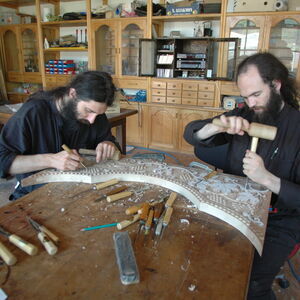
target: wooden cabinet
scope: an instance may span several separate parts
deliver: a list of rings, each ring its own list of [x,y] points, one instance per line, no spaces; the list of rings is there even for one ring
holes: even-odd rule
[[[146,31],[146,18],[131,18],[129,19],[119,19],[97,20],[92,20],[91,31],[92,38],[91,40],[92,68],[99,70],[105,71],[111,74],[119,77],[134,76],[138,76],[139,56],[139,39],[145,37]]]
[[[37,24],[25,24],[23,25],[14,25],[4,26],[0,29],[1,35],[1,43],[3,44],[4,64],[4,71],[5,71],[7,80],[13,82],[27,82],[40,83],[42,82],[39,70],[39,59],[37,43],[38,36],[37,35]]]
[[[184,130],[187,124],[192,121],[201,119],[205,119],[210,118],[221,113],[191,109],[179,109],[167,107],[150,106],[148,113],[148,147],[150,148],[163,149],[169,151],[173,151],[186,152],[193,153],[193,146],[186,143],[183,137]]]
[[[128,145],[135,145],[139,146],[146,147],[146,139],[147,135],[146,131],[147,125],[146,126],[147,120],[147,109],[149,108],[138,103],[130,103],[122,102],[121,105],[122,108],[130,109],[134,109],[138,110],[138,113],[127,118],[126,121],[126,141]]]
[[[269,51],[279,58],[286,66],[294,77],[299,81],[300,79],[300,73],[299,69],[300,63],[300,38],[299,34],[300,26],[300,14],[283,14],[250,15],[229,16],[226,20],[226,26],[225,35],[232,37],[239,37],[241,40],[237,63],[241,62],[246,57],[261,51]],[[223,62],[223,69],[226,69],[228,73],[234,72],[235,67],[232,62],[233,52],[229,50],[227,58]]]

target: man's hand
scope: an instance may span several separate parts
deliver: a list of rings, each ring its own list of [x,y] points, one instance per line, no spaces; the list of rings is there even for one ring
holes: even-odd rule
[[[247,150],[245,156],[243,160],[243,173],[256,183],[261,184],[270,189],[273,193],[278,194],[280,190],[280,187],[281,183],[280,178],[277,177],[271,173],[266,169],[263,161],[261,157],[254,152]]]
[[[225,127],[223,131],[228,133],[229,134],[233,134],[244,135],[245,131],[241,128],[248,129],[249,129],[250,124],[249,123],[247,120],[241,117],[235,116],[226,117],[225,115],[221,115],[220,119],[224,126]]]
[[[112,158],[115,151],[116,150],[115,147],[114,143],[108,141],[104,141],[104,142],[99,143],[96,148],[96,162],[98,163],[109,158]]]
[[[53,155],[53,158],[52,163],[53,167],[59,170],[75,170],[79,168],[81,168],[81,166],[80,162],[82,159],[81,157],[75,149],[73,149],[72,152],[68,153],[67,151],[62,151],[57,153]]]

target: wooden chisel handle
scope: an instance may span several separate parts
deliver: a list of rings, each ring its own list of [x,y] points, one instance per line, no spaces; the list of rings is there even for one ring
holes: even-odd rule
[[[116,179],[114,179],[101,183],[95,185],[95,186],[97,190],[102,189],[109,186],[116,184],[120,181]]]
[[[163,219],[163,225],[166,226],[169,224],[170,220],[173,210],[173,209],[172,207],[168,207],[166,211],[166,213]]]
[[[128,188],[127,186],[123,186],[116,188],[106,193],[106,196],[108,196],[122,192]]]
[[[53,255],[57,253],[57,249],[58,250],[56,246],[48,237],[45,233],[41,231],[41,232],[38,233],[38,238],[41,242],[48,253],[49,255]]]
[[[119,229],[119,230],[123,229],[136,222],[139,220],[140,216],[141,215],[137,214],[135,215],[134,215],[132,220],[125,220],[117,224],[117,229]]]
[[[140,208],[141,208],[143,204],[139,204],[141,205],[133,206],[132,206],[126,209],[125,214],[127,215],[131,215],[137,213]]]
[[[17,258],[5,247],[5,245],[0,242],[0,256],[8,266],[13,265],[17,262]]]
[[[107,202],[113,202],[120,199],[128,197],[132,195],[132,192],[128,191],[126,192],[122,192],[117,194],[111,195],[107,197]]]
[[[177,196],[177,193],[173,192],[172,192],[169,197],[165,205],[167,207],[172,207],[173,204]]]
[[[25,252],[30,255],[33,255],[37,254],[38,250],[37,247],[28,242],[27,242],[18,236],[14,234],[13,234],[8,237],[9,241],[19,248]]]
[[[140,219],[145,222],[146,222],[148,216],[149,208],[150,210],[150,205],[147,201],[146,203],[144,203],[142,207],[138,212],[141,216],[140,215]]]
[[[39,229],[43,232],[47,234],[55,243],[58,243],[59,242],[59,238],[53,233],[45,227],[41,225],[40,227],[39,225]]]

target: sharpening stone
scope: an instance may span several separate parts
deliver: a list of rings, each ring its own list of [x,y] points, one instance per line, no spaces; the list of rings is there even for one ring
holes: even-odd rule
[[[133,249],[129,235],[127,231],[123,232],[116,232],[113,236],[117,261],[118,267],[119,267],[120,277],[122,284],[127,285],[137,283],[139,283],[139,273]]]

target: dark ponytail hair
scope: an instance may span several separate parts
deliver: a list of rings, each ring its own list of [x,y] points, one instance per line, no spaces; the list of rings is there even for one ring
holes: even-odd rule
[[[70,83],[67,87],[68,92],[70,88],[74,88],[76,91],[77,98],[81,100],[86,101],[92,100],[98,102],[104,103],[108,106],[112,106],[114,99],[115,87],[109,74],[105,72],[95,71],[86,71],[76,76]]]
[[[258,53],[244,59],[239,65],[237,71],[237,79],[240,74],[244,73],[248,70],[248,66],[252,65],[256,66],[263,81],[267,84],[272,88],[274,79],[281,82],[280,92],[283,99],[286,103],[299,110],[299,95],[297,91],[296,85],[296,81],[290,77],[288,69],[283,65],[283,63],[270,53]]]
[[[93,100],[97,102],[105,103],[108,106],[112,106],[114,99],[115,87],[112,81],[111,77],[108,73],[97,71],[87,71],[76,76],[67,86],[63,87],[58,87],[51,90],[45,91],[39,91],[31,95],[27,101],[45,98],[55,102],[59,99],[61,99],[69,93],[70,88],[74,88],[76,91],[77,98],[82,101],[88,101]]]

